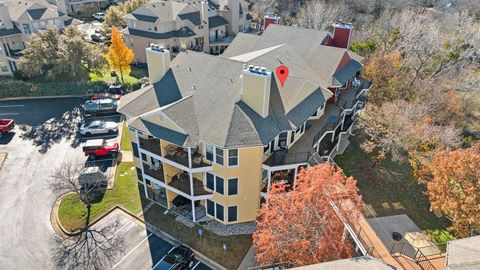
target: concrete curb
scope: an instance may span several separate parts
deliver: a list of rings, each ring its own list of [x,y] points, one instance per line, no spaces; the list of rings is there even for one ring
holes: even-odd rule
[[[14,97],[0,98],[0,101],[7,101],[22,100],[41,99],[52,99],[59,98],[57,99],[64,98],[74,98],[85,97],[89,95],[60,95],[58,96],[41,96],[23,97]]]
[[[3,165],[6,160],[8,156],[8,153],[6,152],[0,152],[0,169],[2,169]]]
[[[99,222],[108,215],[117,209],[122,211],[133,218],[147,229],[164,239],[171,244],[175,246],[178,245],[183,245],[187,246],[192,249],[196,257],[200,259],[214,269],[227,270],[227,269],[203,254],[182,242],[148,222],[145,222],[145,220],[137,215],[136,215],[119,205],[116,205],[94,220],[89,224],[92,226]],[[64,197],[72,193],[65,193],[57,198],[52,209],[51,218],[52,226],[57,234],[64,238],[71,237],[77,235],[81,232],[80,230],[74,231],[69,231],[63,227],[58,219],[58,207]]]

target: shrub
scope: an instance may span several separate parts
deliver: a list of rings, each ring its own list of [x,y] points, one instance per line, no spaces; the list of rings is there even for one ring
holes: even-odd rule
[[[83,82],[79,83],[71,82],[64,82],[60,83],[56,82],[42,82],[34,83],[20,80],[9,77],[0,77],[0,98],[17,97],[44,96],[69,95],[84,95],[92,93],[101,92],[105,89],[106,85],[101,82]]]

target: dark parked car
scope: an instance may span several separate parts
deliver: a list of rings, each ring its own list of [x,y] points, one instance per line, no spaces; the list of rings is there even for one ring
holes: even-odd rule
[[[117,102],[115,99],[109,98],[98,98],[100,99],[90,100],[86,101],[82,106],[83,112],[88,115],[95,116],[101,114],[112,114],[116,113],[117,107]]]
[[[158,265],[153,269],[157,270],[176,270],[189,269],[193,266],[194,256],[193,251],[187,247],[182,245],[174,248],[173,250],[169,251],[162,261],[160,261]]]

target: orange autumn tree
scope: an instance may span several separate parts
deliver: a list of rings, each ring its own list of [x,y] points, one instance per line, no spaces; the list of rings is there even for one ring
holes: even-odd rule
[[[130,66],[134,58],[134,54],[132,50],[125,44],[121,34],[116,27],[112,27],[111,36],[111,43],[108,50],[107,57],[106,57],[109,64],[111,70],[120,73],[122,83],[124,83],[124,74],[127,75],[129,74],[131,70]]]
[[[257,249],[256,260],[262,265],[283,262],[290,262],[297,266],[306,265],[348,257],[352,254],[352,244],[346,237],[347,233],[344,229],[344,225],[339,215],[349,222],[356,221],[363,209],[361,197],[357,192],[356,181],[351,177],[346,177],[341,170],[329,164],[321,164],[301,171],[295,181],[295,190],[286,193],[286,184],[273,184],[267,196],[267,203],[262,205],[257,221],[257,228],[253,236],[253,242]]]
[[[471,235],[472,231],[480,231],[480,143],[477,143],[470,148],[451,151],[443,151],[436,154],[431,165],[431,179],[427,184],[428,194],[431,204],[431,210],[441,212],[447,215],[452,221],[452,226],[448,229],[454,232],[460,237],[466,237]]]

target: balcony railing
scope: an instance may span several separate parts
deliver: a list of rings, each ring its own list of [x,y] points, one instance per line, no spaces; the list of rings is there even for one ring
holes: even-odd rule
[[[186,167],[190,167],[189,162],[188,151],[181,147],[176,147],[172,145],[171,145],[164,148],[166,152],[165,158],[180,164]],[[203,161],[203,155],[197,152],[193,152],[191,155],[191,167],[194,168],[198,168],[211,166],[211,164],[208,164]]]
[[[310,157],[310,152],[288,153],[288,150],[278,150],[273,152],[267,160],[265,160],[264,164],[271,167],[276,166],[281,166],[285,165],[298,164],[307,163]]]
[[[335,145],[333,141],[332,143],[332,133],[331,133],[327,135],[320,141],[318,148],[318,152],[320,156],[327,156],[332,150]]]
[[[185,173],[181,173],[171,177],[171,181],[168,185],[187,194],[191,196],[196,196],[207,195],[211,194],[211,193],[205,190],[203,183],[200,179],[193,178],[193,195],[191,191],[190,180],[189,175]]]
[[[150,152],[159,155],[157,156],[161,156],[161,151],[160,140],[151,138],[149,139],[147,139],[139,138],[140,146],[143,149]]]
[[[155,167],[145,163],[143,164],[144,172],[145,174],[158,180],[162,182],[165,182],[164,176],[164,172],[162,166],[155,168]]]

